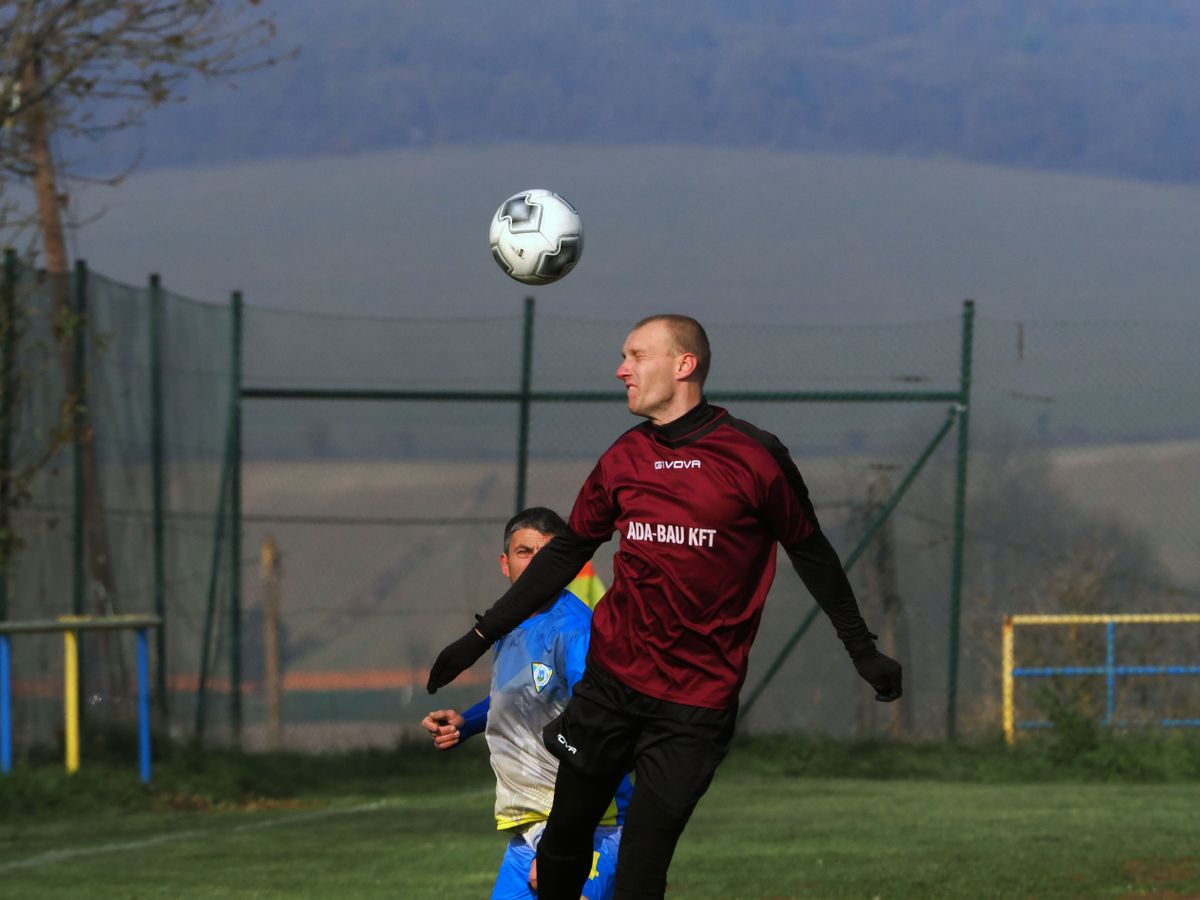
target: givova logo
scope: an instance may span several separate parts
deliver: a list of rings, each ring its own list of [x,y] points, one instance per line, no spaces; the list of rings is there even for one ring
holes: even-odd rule
[[[655,470],[674,469],[697,469],[701,467],[701,461],[697,459],[691,459],[687,460],[661,460],[655,461],[654,466]]]
[[[553,670],[551,667],[539,662],[533,662],[531,666],[533,682],[536,692],[540,694],[552,678],[553,674]]]

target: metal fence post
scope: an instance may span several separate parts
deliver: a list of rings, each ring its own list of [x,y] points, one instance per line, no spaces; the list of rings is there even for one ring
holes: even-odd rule
[[[217,499],[210,573],[200,652],[194,723],[194,739],[202,744],[206,720],[207,685],[209,669],[209,648],[215,623],[216,596],[219,584],[219,576],[224,538],[224,520],[226,513],[225,499],[227,490],[229,459],[227,438]]]
[[[13,395],[17,388],[17,252],[5,246],[4,257],[4,281],[0,286],[0,316],[4,317],[4,347],[0,364],[4,369],[0,374],[5,383],[0,386],[0,476],[0,528],[7,530],[10,525],[10,513],[7,508],[12,496],[12,435]],[[8,653],[8,635],[0,635],[0,773],[7,773],[12,767],[12,711],[8,705],[11,690],[10,675],[11,662]],[[8,566],[12,559],[6,554],[0,566],[0,622],[8,618]],[[5,544],[11,548],[13,543],[5,534]]]
[[[74,352],[73,383],[64,387],[73,395],[73,468],[74,490],[73,531],[73,574],[72,615],[83,615],[85,606],[85,455],[82,412],[85,404],[86,366],[86,324],[87,302],[86,289],[87,273],[85,261],[79,260],[75,267],[75,321],[73,325]]]
[[[965,539],[965,516],[969,438],[969,414],[972,367],[974,301],[968,299],[963,303],[958,434],[954,511],[954,532],[952,565],[947,700],[947,737],[953,741],[956,736],[956,714],[960,644],[960,621]]]
[[[263,689],[265,697],[267,728],[270,749],[277,750],[282,747],[282,680],[280,626],[281,592],[281,572],[280,553],[272,535],[268,534],[263,540],[260,549],[260,571],[264,627],[264,666]]]
[[[1110,620],[1106,625],[1106,646],[1105,669],[1106,691],[1105,718],[1103,722],[1104,726],[1110,726],[1114,723],[1115,701],[1115,679],[1116,675],[1115,654],[1115,622]]]
[[[532,355],[535,303],[534,297],[526,297],[524,305],[523,340],[522,347],[521,380],[519,408],[517,468],[516,475],[516,513],[525,509],[527,482],[529,431],[531,401]]]
[[[1014,624],[1011,616],[1005,616],[1003,621],[1001,650],[1002,664],[1002,725],[1006,744],[1011,747],[1015,740],[1014,687]]]
[[[211,565],[200,655],[195,715],[194,737],[197,742],[202,742],[205,729],[210,650],[217,618],[217,594],[220,582],[220,572],[226,540],[225,531],[225,520],[232,506],[232,500],[227,507],[227,496],[231,495],[232,479],[239,460],[234,456],[238,446],[235,437],[235,420],[240,402],[238,383],[234,380],[231,388],[226,437],[217,499],[213,538]],[[240,327],[240,319],[231,319],[231,346],[235,346],[241,337],[232,334]],[[234,573],[240,574],[239,560],[233,560]],[[231,358],[231,369],[238,364]]]
[[[153,529],[153,585],[155,614],[163,620],[156,633],[156,690],[159,707],[164,717],[168,715],[168,700],[166,684],[167,659],[166,650],[165,569],[164,439],[162,345],[162,324],[163,304],[160,275],[151,273],[149,279],[150,339],[150,375]]]
[[[12,476],[12,440],[16,385],[16,337],[17,321],[15,295],[17,268],[16,252],[10,248],[4,250],[3,283],[0,287],[0,313],[2,317],[3,345],[0,354],[0,377],[3,381],[0,385],[0,527],[4,532],[5,557],[0,562],[0,620],[7,619],[9,553],[14,544],[8,532],[11,524]]]
[[[73,396],[74,406],[72,414],[74,501],[73,540],[73,560],[74,576],[72,598],[72,614],[79,616],[85,613],[86,583],[86,514],[85,505],[87,501],[86,480],[85,418],[84,413],[87,401],[87,317],[88,311],[87,292],[88,272],[86,262],[78,259],[74,268],[75,286],[75,320],[73,324],[74,352],[74,384],[66,386]],[[76,644],[74,661],[77,675],[74,684],[76,715],[76,727],[82,728],[85,661],[83,648]]]
[[[241,662],[242,613],[241,608],[241,463],[242,459],[241,426],[242,355],[243,351],[242,332],[243,299],[241,291],[233,291],[231,299],[231,427],[230,566],[230,676],[231,680],[230,701],[231,723],[235,742],[240,743],[242,727]]]
[[[3,632],[0,636],[0,773],[6,774],[11,770],[12,758],[11,710],[10,705],[11,688],[10,673],[10,650],[9,635]]]
[[[64,643],[64,724],[65,766],[68,773],[75,773],[80,767],[81,724],[80,715],[82,707],[80,699],[81,672],[79,654],[79,633],[75,630],[69,628],[63,631]]]
[[[151,779],[151,753],[148,642],[146,628],[137,628],[136,633],[138,703],[138,722],[139,772],[142,784],[148,784]]]

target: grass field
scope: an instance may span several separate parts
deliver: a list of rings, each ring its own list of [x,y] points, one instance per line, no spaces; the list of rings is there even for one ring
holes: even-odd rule
[[[467,747],[456,759],[438,759],[410,748],[404,755],[375,754],[352,770],[292,757],[263,757],[248,767],[213,758],[206,772],[194,768],[203,755],[165,765],[161,784],[147,794],[116,768],[84,770],[65,793],[62,774],[48,769],[18,771],[0,786],[0,860],[0,897],[311,897],[486,898],[504,843],[489,827],[493,783],[482,754]],[[723,768],[681,842],[670,876],[669,898],[807,898],[1200,897],[1199,783],[1195,779],[1160,783],[1062,779],[1063,765],[1056,780],[1009,778],[1014,771],[1037,775],[1016,759],[977,771],[977,779],[812,777],[836,764],[807,748],[798,754],[769,745],[737,749]],[[848,773],[862,772],[898,753],[878,746],[857,751],[845,748]],[[967,758],[927,753],[923,766],[944,758],[951,778]]]

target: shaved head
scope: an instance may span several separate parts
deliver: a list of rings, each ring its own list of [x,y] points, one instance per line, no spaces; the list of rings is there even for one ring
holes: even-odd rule
[[[635,330],[649,324],[657,322],[663,323],[666,327],[671,339],[673,351],[677,353],[686,352],[695,355],[697,362],[695,376],[698,383],[703,386],[708,374],[711,358],[711,351],[707,335],[702,325],[695,319],[687,316],[675,314],[660,314],[647,317],[637,323]]]

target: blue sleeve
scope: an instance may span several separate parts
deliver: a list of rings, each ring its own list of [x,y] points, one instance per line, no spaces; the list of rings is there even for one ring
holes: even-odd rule
[[[460,729],[460,743],[477,734],[481,733],[485,729],[490,708],[490,694],[462,713],[465,720],[464,724]]]
[[[590,628],[585,628],[577,631],[567,632],[562,635],[564,656],[563,665],[568,687],[573,691],[573,687],[581,678],[585,668],[590,636]]]

